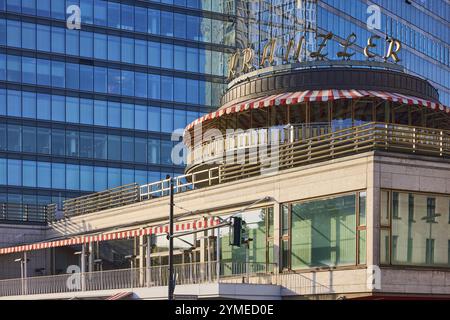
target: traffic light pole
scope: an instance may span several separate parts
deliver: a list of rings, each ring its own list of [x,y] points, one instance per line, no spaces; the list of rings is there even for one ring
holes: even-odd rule
[[[173,180],[169,175],[168,177],[166,177],[170,179],[170,202],[169,225],[169,237],[168,235],[169,243],[169,272],[168,295],[168,300],[174,300],[174,291],[175,287],[174,274],[174,267],[173,246],[174,236],[173,238],[174,232],[174,189]]]

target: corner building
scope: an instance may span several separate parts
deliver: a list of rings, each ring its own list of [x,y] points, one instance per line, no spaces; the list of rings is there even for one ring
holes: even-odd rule
[[[448,78],[448,70],[438,62],[423,65],[412,63],[407,54],[413,49],[406,45],[400,55],[402,62],[395,64],[380,58],[367,62],[360,55],[364,42],[349,61],[335,61],[337,43],[330,41],[326,49],[330,60],[283,63],[276,54],[274,65],[242,74],[229,82],[215,110],[190,122],[185,128],[184,139],[188,152],[185,173],[174,178],[175,252],[176,295],[199,298],[267,299],[450,299],[450,265],[450,126],[450,110],[445,97],[446,86],[426,75],[428,68],[434,68]],[[1,271],[0,299],[39,299],[102,298],[167,299],[169,179],[133,187],[124,186],[108,192],[65,200],[61,218],[43,227],[33,229],[33,238],[17,239],[0,248]],[[344,22],[324,28],[323,9],[337,13],[340,2],[310,1],[241,1],[236,3],[236,42],[241,49],[252,45],[257,60],[268,38],[289,39],[294,31],[310,40],[304,54],[318,49],[315,33],[332,31],[344,40],[354,30]],[[430,3],[391,1],[399,6],[381,6],[383,15],[397,13],[396,20],[417,10],[435,18],[447,13],[447,1]],[[230,246],[230,218],[237,216],[246,221],[241,246]],[[67,267],[79,265],[81,286],[74,288],[67,287]],[[367,9],[364,4],[357,13],[353,7],[339,11],[347,19],[359,17],[361,22]],[[287,12],[306,22],[305,26],[283,22]],[[421,30],[440,37],[440,28],[422,26]],[[27,275],[19,275],[20,267],[14,260],[21,261]],[[195,140],[196,132],[202,133],[202,140]],[[385,52],[380,42],[378,56]],[[358,35],[359,42],[368,37]]]

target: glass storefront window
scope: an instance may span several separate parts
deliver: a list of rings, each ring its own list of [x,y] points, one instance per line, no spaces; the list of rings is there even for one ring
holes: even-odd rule
[[[291,220],[292,218],[292,230],[291,241],[292,245],[291,262],[292,269],[328,266],[348,265],[355,264],[356,240],[356,231],[355,233],[356,221],[355,194],[341,197],[295,204],[292,205]]]
[[[230,246],[230,231],[228,227],[219,229],[220,241],[220,260],[223,264],[223,270],[220,271],[224,274],[232,274],[236,271],[242,271],[246,262],[253,263],[262,269],[268,263],[273,260],[273,253],[272,240],[268,240],[274,235],[269,234],[268,231],[273,223],[273,207],[251,210],[238,215],[245,221],[245,237],[250,240],[247,244],[243,244],[239,247]]]
[[[450,229],[449,221],[450,217],[450,197],[443,196],[400,192],[395,192],[383,191],[383,193],[390,194],[392,200],[388,202],[382,200],[382,211],[392,210],[391,229],[385,228],[381,230],[380,260],[384,264],[426,266],[448,267],[449,263],[448,236]]]

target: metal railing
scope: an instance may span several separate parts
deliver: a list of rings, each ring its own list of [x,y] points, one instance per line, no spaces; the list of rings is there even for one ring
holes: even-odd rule
[[[29,204],[7,203],[0,203],[0,221],[19,222],[42,223],[46,223],[54,220],[57,208],[56,204],[40,205]]]
[[[278,171],[309,164],[334,159],[368,151],[381,150],[441,157],[450,157],[450,132],[444,130],[412,127],[394,124],[376,123],[369,123],[356,127],[352,127],[318,136],[302,141],[283,144],[276,148],[271,149],[264,160],[256,150],[248,154],[244,163],[237,163],[221,166],[219,179],[222,183],[260,175],[263,171],[268,172]]]
[[[174,193],[180,193],[193,190],[207,186],[215,185],[219,183],[219,168],[213,168],[195,172],[187,175],[181,175],[173,178],[174,182]],[[170,187],[170,179],[167,179],[141,186],[139,188],[140,200],[142,201],[154,198],[164,197],[169,195]]]
[[[139,184],[133,183],[104,191],[81,197],[65,200],[63,206],[64,217],[67,217],[81,215],[99,211],[124,206],[139,201]]]
[[[126,289],[167,286],[169,275],[168,266],[153,266],[149,268],[141,268],[79,273],[6,280],[0,280],[0,297],[67,293],[92,291]],[[275,270],[275,264],[257,263],[227,263],[207,262],[178,265],[174,265],[174,272],[177,285],[225,282],[226,283],[251,283],[251,278],[273,274]]]
[[[247,136],[244,144],[235,146],[242,149],[244,157],[239,158],[237,149],[232,149],[232,154],[236,160],[243,159],[243,161],[227,162],[218,154],[216,159],[212,159],[208,164],[217,164],[210,169],[206,169],[179,176],[174,178],[174,193],[181,193],[223,183],[260,175],[264,172],[271,172],[284,170],[295,167],[342,157],[363,152],[379,150],[425,155],[445,158],[450,156],[450,131],[444,130],[374,122],[338,130],[327,126],[312,127],[307,130],[316,130],[305,135],[304,128],[287,128],[288,132],[281,136],[276,145],[266,149],[266,153],[260,154],[258,143],[267,143],[267,137],[262,140],[251,140],[251,136]],[[133,184],[79,198],[66,200],[64,204],[64,216],[68,217],[118,207],[140,201],[168,196],[170,180],[167,179],[140,186]]]
[[[317,123],[313,124],[294,124],[290,125],[259,128],[244,130],[239,130],[230,134],[224,134],[222,138],[209,139],[205,136],[206,141],[193,147],[187,154],[187,165],[201,164],[206,161],[219,157],[224,157],[224,155],[246,149],[274,145],[279,145],[296,141],[304,141],[311,138],[327,134],[338,129],[329,123]]]

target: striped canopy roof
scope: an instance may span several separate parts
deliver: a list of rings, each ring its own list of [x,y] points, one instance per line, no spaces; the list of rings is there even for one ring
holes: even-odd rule
[[[83,244],[94,242],[98,242],[133,238],[141,236],[152,235],[161,235],[168,234],[169,230],[169,225],[159,225],[161,226],[146,227],[146,228],[122,231],[118,231],[93,235],[87,235],[71,238],[23,245],[5,248],[0,248],[0,255],[29,251]],[[198,220],[178,223],[174,225],[174,231],[180,233],[195,230],[199,230],[213,226],[216,226],[220,224],[220,219],[212,217]]]
[[[426,107],[438,111],[438,110],[450,113],[450,108],[444,106],[444,105],[419,98],[400,94],[381,91],[349,90],[306,90],[308,91],[291,92],[282,94],[266,96],[261,98],[251,99],[238,104],[223,108],[215,112],[205,115],[189,124],[185,130],[190,130],[195,126],[211,120],[219,118],[225,115],[241,112],[251,109],[255,109],[274,106],[298,104],[304,102],[321,102],[332,101],[342,99],[357,99],[369,97],[383,99],[383,100]]]

